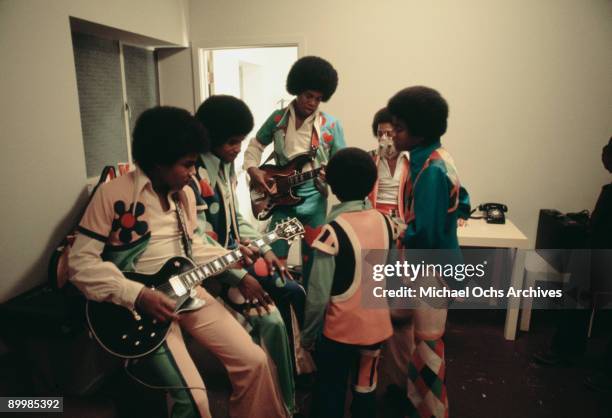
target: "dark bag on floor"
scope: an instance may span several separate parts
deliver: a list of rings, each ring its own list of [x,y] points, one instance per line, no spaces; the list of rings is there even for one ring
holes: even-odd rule
[[[581,212],[564,214],[555,209],[540,209],[536,243],[535,248],[539,255],[543,258],[554,268],[560,272],[565,271],[572,249],[584,249],[589,247],[589,212],[585,210]]]

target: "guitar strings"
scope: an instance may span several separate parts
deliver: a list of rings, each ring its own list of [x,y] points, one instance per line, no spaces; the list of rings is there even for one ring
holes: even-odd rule
[[[222,265],[221,269],[217,269],[211,266],[212,274],[207,277],[213,276],[219,274],[227,268],[229,264],[224,258],[223,256],[216,259],[216,261],[219,261]],[[172,286],[169,282],[165,282],[156,288],[158,290],[164,293],[169,294],[171,291],[174,292],[174,288]],[[202,266],[197,266],[185,272],[179,273],[179,277],[192,272],[196,270]],[[213,264],[211,262],[206,264]]]

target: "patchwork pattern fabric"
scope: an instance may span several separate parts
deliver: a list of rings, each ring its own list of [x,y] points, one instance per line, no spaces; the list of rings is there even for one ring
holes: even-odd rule
[[[434,340],[421,340],[417,343],[408,368],[407,394],[408,402],[407,410],[404,417],[413,418],[448,418],[449,414],[447,391],[445,381],[445,373],[444,342],[440,339]]]

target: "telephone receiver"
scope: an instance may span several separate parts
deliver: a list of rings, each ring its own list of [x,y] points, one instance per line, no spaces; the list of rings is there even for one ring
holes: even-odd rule
[[[505,217],[504,213],[508,211],[508,209],[506,205],[498,203],[485,203],[478,206],[478,210],[486,213],[484,217],[487,223],[498,224],[505,224]]]

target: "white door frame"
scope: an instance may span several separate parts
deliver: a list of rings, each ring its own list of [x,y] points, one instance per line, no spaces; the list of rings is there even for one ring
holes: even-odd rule
[[[298,35],[290,35],[292,36],[259,37],[256,39],[249,39],[241,38],[221,40],[213,40],[191,41],[192,63],[194,94],[194,109],[197,109],[199,106],[210,94],[207,87],[207,80],[202,79],[202,70],[207,64],[205,55],[203,52],[208,50],[225,49],[264,48],[265,47],[297,47],[297,52],[298,58],[302,57],[306,55],[306,41],[304,36]]]

